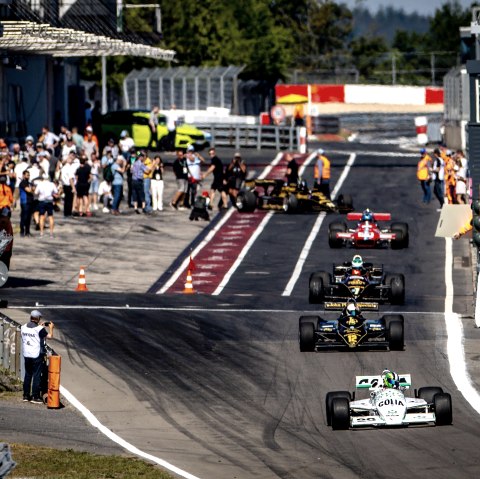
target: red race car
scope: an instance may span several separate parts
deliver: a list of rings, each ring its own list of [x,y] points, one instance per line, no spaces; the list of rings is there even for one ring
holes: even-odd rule
[[[401,222],[392,223],[390,228],[382,228],[376,223],[383,221],[391,221],[391,213],[374,213],[367,209],[363,213],[357,212],[347,213],[347,221],[357,221],[356,228],[348,228],[346,222],[334,222],[329,225],[329,246],[332,248],[340,248],[343,246],[351,246],[357,248],[371,248],[388,247],[389,245],[394,249],[408,248],[409,242],[408,224]]]

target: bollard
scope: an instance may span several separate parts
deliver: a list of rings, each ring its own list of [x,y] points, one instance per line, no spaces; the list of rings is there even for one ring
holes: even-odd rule
[[[60,408],[60,399],[59,395],[60,383],[61,357],[57,355],[49,357],[48,376],[48,383],[47,408]]]

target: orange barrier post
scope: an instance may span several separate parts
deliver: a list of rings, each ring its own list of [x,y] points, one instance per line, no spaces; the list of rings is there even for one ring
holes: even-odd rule
[[[195,293],[195,291],[193,287],[192,277],[190,269],[187,272],[186,282],[184,288],[183,293],[189,294],[194,293]]]
[[[61,356],[49,356],[48,375],[48,382],[47,405],[48,408],[60,408],[60,399],[59,394],[60,384]]]
[[[81,266],[80,269],[79,275],[78,284],[76,288],[76,291],[88,291],[88,289],[86,285],[85,270],[84,266]]]

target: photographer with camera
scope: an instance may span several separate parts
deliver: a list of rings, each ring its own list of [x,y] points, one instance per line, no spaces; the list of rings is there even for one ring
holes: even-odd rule
[[[247,172],[247,168],[241,157],[240,153],[236,152],[231,162],[227,167],[225,174],[227,181],[227,187],[228,193],[233,204],[235,205],[238,193],[241,188],[244,181],[246,177]]]
[[[30,315],[30,321],[21,327],[22,346],[22,350],[24,358],[25,372],[23,387],[23,401],[27,402],[29,401],[35,404],[44,404],[41,395],[41,387],[42,371],[45,365],[46,345],[46,339],[52,339],[54,326],[53,322],[47,322],[41,321],[42,317],[41,311],[33,310]],[[48,327],[48,330],[44,327]]]

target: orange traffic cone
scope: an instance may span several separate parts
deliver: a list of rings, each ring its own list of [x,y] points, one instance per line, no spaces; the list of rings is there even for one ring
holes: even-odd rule
[[[88,291],[88,289],[86,285],[85,273],[85,269],[83,265],[82,267],[81,265],[79,275],[78,284],[76,288],[76,291]]]
[[[190,268],[187,272],[186,282],[184,288],[183,293],[189,294],[194,293],[195,293],[195,291],[193,287],[192,278]]]

